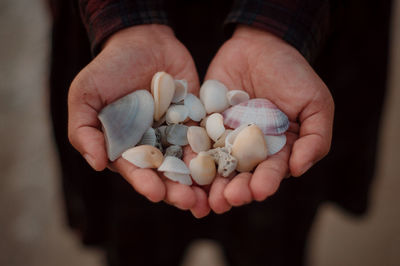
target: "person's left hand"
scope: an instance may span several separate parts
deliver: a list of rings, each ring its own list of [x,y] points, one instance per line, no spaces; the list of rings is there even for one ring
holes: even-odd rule
[[[238,26],[233,36],[220,49],[210,65],[205,79],[215,79],[221,81],[231,90],[237,89],[247,91],[251,98],[265,98],[271,101],[288,116],[291,124],[289,130],[286,134],[288,140],[286,146],[279,152],[258,165],[253,174],[248,172],[239,174],[231,179],[217,177],[211,187],[209,195],[209,206],[217,213],[227,212],[232,206],[239,206],[249,203],[254,200],[262,201],[276,192],[282,180],[289,175],[300,176],[314,164],[328,153],[331,141],[334,106],[333,100],[328,89],[301,54],[294,48],[279,38],[268,32],[245,26]]]

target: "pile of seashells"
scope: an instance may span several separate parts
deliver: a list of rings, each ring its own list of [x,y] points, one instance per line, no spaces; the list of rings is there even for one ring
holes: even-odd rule
[[[228,91],[227,86],[216,80],[206,80],[200,88],[200,99],[187,91],[187,82],[183,80],[174,80],[172,76],[164,72],[157,72],[153,77],[151,84],[151,94],[146,90],[138,90],[108,105],[99,113],[98,117],[102,124],[106,142],[108,157],[112,162],[121,156],[128,161],[140,168],[155,168],[167,178],[186,185],[192,185],[194,180],[197,185],[206,185],[212,183],[217,173],[224,177],[230,176],[234,171],[245,172],[251,171],[268,156],[280,151],[286,143],[286,137],[284,133],[289,127],[288,117],[272,103],[265,99],[251,99],[245,91],[239,90]],[[191,160],[188,167],[181,159],[183,155],[182,146],[188,145],[198,155]],[[200,126],[188,126],[183,123],[190,121],[200,122]]]

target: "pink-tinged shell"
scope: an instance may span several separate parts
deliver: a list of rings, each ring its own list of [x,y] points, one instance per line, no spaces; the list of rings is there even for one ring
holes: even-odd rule
[[[278,135],[282,134],[287,130],[289,126],[289,122],[288,117],[273,104],[273,103],[266,99],[256,98],[258,99],[251,99],[239,104],[232,107],[223,112],[224,120],[224,124],[229,127],[235,129],[244,124],[248,124],[253,123],[257,125],[262,131],[266,135]]]

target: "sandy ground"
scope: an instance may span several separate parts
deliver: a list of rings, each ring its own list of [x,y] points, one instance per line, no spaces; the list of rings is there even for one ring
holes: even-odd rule
[[[0,0],[0,107],[0,170],[0,266],[10,266],[83,265],[90,266],[101,265],[104,260],[101,253],[96,250],[82,247],[76,237],[69,231],[64,222],[58,175],[58,164],[55,159],[54,144],[51,137],[46,93],[49,39],[49,19],[41,1],[21,0]],[[398,161],[400,146],[400,80],[400,1],[398,1],[393,22],[393,41],[392,45],[390,89],[386,106],[381,141],[378,174],[373,187],[371,211],[362,219],[356,219],[345,214],[335,207],[330,205],[323,206],[318,216],[313,230],[309,258],[313,266],[348,265],[346,266],[400,265],[400,212],[398,208],[400,180],[400,165]],[[207,265],[212,266],[223,266],[224,262],[218,247],[214,242],[200,241],[194,244],[184,262],[185,266]]]

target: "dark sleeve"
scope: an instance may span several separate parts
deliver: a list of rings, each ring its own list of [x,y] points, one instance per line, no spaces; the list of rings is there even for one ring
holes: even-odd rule
[[[229,14],[226,21],[227,24],[243,24],[253,26],[270,32],[281,38],[296,48],[306,59],[310,61],[316,56],[323,41],[328,32],[330,12],[329,0],[239,0],[235,0],[232,10]]]
[[[158,23],[156,24],[168,24],[166,14],[163,9],[163,5],[161,0],[83,0],[79,0],[79,6],[82,19],[88,34],[91,45],[92,53],[95,55],[100,52],[102,43],[111,35],[117,31],[124,28],[135,25]]]

